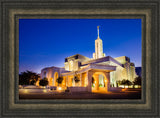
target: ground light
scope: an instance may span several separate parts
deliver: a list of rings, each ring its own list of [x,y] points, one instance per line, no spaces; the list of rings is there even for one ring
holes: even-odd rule
[[[63,89],[60,87],[56,88],[60,91]]]
[[[24,93],[28,93],[28,89],[27,91],[25,88]]]
[[[46,91],[48,90],[43,90],[44,93],[48,92]]]

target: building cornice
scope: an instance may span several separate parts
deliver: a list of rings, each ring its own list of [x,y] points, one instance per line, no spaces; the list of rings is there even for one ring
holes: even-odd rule
[[[77,71],[74,71],[65,73],[61,73],[62,76],[74,75],[75,73],[76,72],[76,74],[84,73],[85,72],[91,70],[97,70],[98,72],[98,70],[102,71],[111,72],[116,70],[116,66],[105,65],[95,64],[90,64],[88,65],[84,68],[80,69]]]

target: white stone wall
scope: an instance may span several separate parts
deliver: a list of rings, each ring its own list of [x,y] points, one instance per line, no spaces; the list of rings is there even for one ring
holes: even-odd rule
[[[114,84],[115,88],[117,86],[116,83],[116,81],[120,81],[124,79],[127,79],[131,81],[131,82],[134,81],[135,77],[136,77],[135,68],[134,66],[131,66],[129,62],[125,62],[127,63],[123,65],[125,66],[123,67],[111,61],[107,61],[107,62],[98,63],[101,64],[107,65],[116,66],[116,71],[114,71],[110,72],[110,80],[111,84]]]
[[[60,76],[62,70],[64,70],[64,68],[52,67],[47,67],[49,68],[45,68],[41,70],[41,78],[42,80],[45,76],[48,80],[49,82],[51,78],[54,85],[51,86],[54,86],[56,81],[54,77],[55,73],[58,73],[58,76]],[[46,76],[43,74],[46,73]]]

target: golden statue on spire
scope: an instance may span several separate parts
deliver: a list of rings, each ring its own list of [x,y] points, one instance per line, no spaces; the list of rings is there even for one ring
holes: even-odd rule
[[[99,39],[100,38],[99,35],[99,26],[97,26],[98,38]]]

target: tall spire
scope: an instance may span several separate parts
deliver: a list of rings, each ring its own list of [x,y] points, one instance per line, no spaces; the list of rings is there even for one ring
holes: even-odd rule
[[[98,38],[99,39],[100,38],[99,35],[99,26],[97,26]]]
[[[99,36],[99,26],[97,26],[98,37],[97,38],[95,41],[95,53],[93,53],[93,58],[96,59],[101,58],[105,56],[105,53],[103,53],[103,45],[102,41]]]

